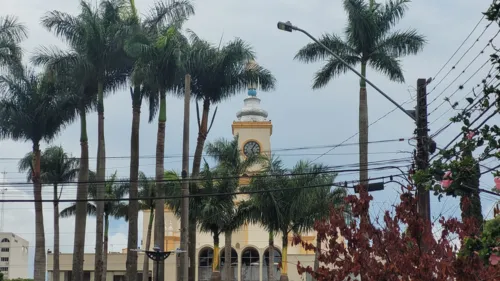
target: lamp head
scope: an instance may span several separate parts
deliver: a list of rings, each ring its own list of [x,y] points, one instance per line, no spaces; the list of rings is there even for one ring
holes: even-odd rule
[[[292,32],[293,28],[293,26],[290,21],[285,22],[281,22],[281,21],[277,23],[277,25],[278,29],[289,32]]]

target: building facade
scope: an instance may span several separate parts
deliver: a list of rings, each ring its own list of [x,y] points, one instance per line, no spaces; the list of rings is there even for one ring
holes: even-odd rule
[[[29,242],[17,235],[13,233],[7,232],[2,232],[0,235],[0,271],[3,275],[5,279],[28,278],[28,258]]]
[[[267,268],[270,263],[274,268],[273,281],[280,280],[280,272],[277,266],[281,260],[282,236],[277,234],[274,238],[275,251],[273,262],[269,263],[269,253],[268,249],[269,235],[261,226],[252,224],[245,224],[242,228],[232,234],[231,270],[233,271],[233,281],[267,281]],[[243,108],[235,114],[237,118],[232,125],[232,135],[239,135],[239,145],[243,157],[248,153],[255,152],[270,155],[271,151],[271,137],[273,127],[271,121],[267,119],[268,114],[260,105],[261,100],[257,96],[258,85],[249,85]],[[196,247],[197,259],[196,281],[210,281],[213,259],[213,239],[209,233],[197,233]],[[310,277],[300,276],[295,268],[298,261],[303,265],[312,267],[314,260],[314,252],[306,251],[300,246],[291,246],[291,236],[285,238],[289,245],[287,253],[288,259],[288,275],[290,281],[310,280]],[[169,209],[165,207],[165,233],[164,244],[165,250],[174,250],[180,247],[180,219]],[[107,281],[122,281],[125,274],[126,248],[120,253],[111,253],[108,257]],[[165,262],[165,281],[175,281],[179,264],[177,257],[171,256]],[[61,271],[61,281],[70,281],[72,262],[72,254],[62,254],[60,267]],[[94,281],[94,254],[86,254],[84,267],[85,273],[84,281]],[[143,219],[141,249],[145,249],[150,212],[146,210],[143,214]],[[248,170],[240,180],[240,185],[249,184],[250,176],[261,168],[256,165]],[[220,241],[220,249],[221,265],[224,265],[224,238],[221,234]],[[49,281],[51,281],[52,271],[52,254],[48,255],[48,263]],[[144,254],[139,252],[138,267],[138,272],[142,272]],[[315,233],[303,234],[303,238],[314,243],[316,237]],[[154,245],[154,225],[153,227],[150,245]],[[152,270],[154,263],[150,262],[150,277],[153,277]],[[237,200],[243,199],[245,195],[239,195]],[[221,271],[222,279],[225,280],[225,274]]]

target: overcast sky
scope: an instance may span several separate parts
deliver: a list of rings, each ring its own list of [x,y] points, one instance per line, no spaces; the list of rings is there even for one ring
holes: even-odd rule
[[[314,159],[329,150],[328,148],[279,152],[284,148],[334,145],[342,142],[358,132],[358,78],[352,72],[334,80],[322,90],[311,91],[313,74],[322,64],[303,64],[292,59],[298,49],[311,41],[304,34],[281,32],[276,27],[277,21],[289,21],[316,36],[326,33],[341,34],[346,20],[341,1],[309,0],[241,1],[223,0],[195,1],[196,13],[185,26],[213,43],[224,42],[239,37],[251,43],[257,55],[257,62],[272,71],[278,82],[276,91],[258,94],[273,123],[272,147],[289,167],[301,159]],[[428,43],[421,55],[402,58],[406,83],[396,84],[369,68],[367,77],[387,94],[406,108],[414,107],[416,79],[433,77],[455,51],[479,20],[491,0],[461,1],[442,0],[438,1],[420,0],[410,4],[406,17],[398,24],[398,29],[415,28],[427,37]],[[479,36],[488,22],[484,19],[473,34],[453,59],[428,87],[429,94],[431,134],[445,125],[454,112],[447,103],[442,104],[443,98],[449,96],[452,101],[463,99],[477,83],[481,81],[490,68],[488,64],[473,75],[487,59],[493,49],[487,48],[484,54],[478,55],[499,28],[495,23],[484,33],[448,76],[442,81],[448,71]],[[118,177],[128,177],[129,167],[131,115],[131,99],[128,91],[118,91],[105,100],[106,151],[108,157],[124,156],[107,160],[107,176],[118,170]],[[1,15],[15,15],[29,27],[29,37],[23,44],[28,58],[37,46],[47,45],[65,46],[60,40],[40,26],[40,19],[45,12],[55,10],[76,14],[79,8],[78,1],[58,0],[20,0],[3,2]],[[416,124],[403,113],[396,110],[369,127],[369,141],[389,140],[403,138],[405,141],[370,144],[369,161],[409,158],[414,143],[406,140],[412,136]],[[6,181],[10,182],[5,198],[30,198],[30,186],[15,184],[25,181],[25,176],[17,171],[17,160],[31,149],[31,144],[2,140],[0,144],[0,171],[6,171]],[[182,145],[182,100],[169,96],[167,103],[167,123],[166,127],[165,168],[180,170]],[[14,232],[30,241],[30,265],[34,252],[34,211],[31,204],[6,203],[4,230]],[[156,135],[156,123],[147,123],[147,107],[143,106],[140,136],[140,169],[148,175],[154,175]],[[246,92],[241,92],[219,106],[217,116],[208,140],[231,137],[231,124],[242,105]],[[358,162],[357,145],[338,147],[316,161],[329,165],[344,165]],[[372,88],[368,86],[369,122],[373,122],[393,110],[394,106]],[[371,210],[374,217],[398,199],[399,186],[387,185],[386,190],[373,193],[374,201]],[[52,144],[62,144],[68,152],[78,157],[80,153],[78,121],[65,130]],[[127,226],[124,222],[114,221],[111,226],[110,250],[118,251],[125,247]],[[456,216],[460,215],[457,199],[447,198],[440,202],[432,198],[432,217],[442,214]],[[61,251],[66,252],[72,251],[74,219],[63,219],[61,230]],[[96,156],[97,136],[97,113],[91,113],[88,119],[88,132],[91,158]],[[47,248],[53,249],[53,215],[51,203],[45,203],[44,210]],[[450,126],[435,139],[439,147],[443,147],[459,132],[459,126]],[[86,250],[94,251],[95,218],[88,218]],[[192,114],[190,149],[193,155],[196,141],[196,118]],[[485,215],[490,211],[495,199],[491,196],[482,196],[483,211]],[[155,0],[136,0],[138,10],[145,14]],[[480,180],[483,188],[490,189],[493,184],[492,176],[486,176]],[[336,180],[356,180],[357,173],[341,173]],[[397,170],[370,172],[371,177],[396,174]],[[64,198],[74,198],[74,186],[69,186],[63,194]],[[45,198],[52,198],[51,189],[44,190]],[[454,91],[470,77],[463,90]],[[356,143],[359,139],[355,136],[346,143]],[[411,163],[407,161],[394,164],[400,166]],[[95,158],[89,164],[95,168]],[[458,76],[471,61],[465,72]]]

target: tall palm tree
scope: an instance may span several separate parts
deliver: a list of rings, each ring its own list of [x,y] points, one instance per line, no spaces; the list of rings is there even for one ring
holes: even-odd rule
[[[27,30],[26,26],[18,21],[17,17],[13,16],[0,16],[0,68],[3,67],[13,68],[21,67],[22,50],[19,43],[27,37]]]
[[[391,81],[405,82],[400,58],[409,55],[416,54],[422,50],[426,42],[423,36],[413,29],[405,31],[394,30],[395,26],[404,15],[410,0],[390,0],[384,4],[377,3],[373,0],[343,0],[343,5],[347,15],[348,22],[345,28],[345,40],[335,34],[325,34],[318,40],[335,52],[346,62],[352,66],[360,65],[361,74],[366,77],[368,64],[377,71],[387,75]],[[306,63],[315,62],[321,60],[326,60],[325,64],[315,75],[312,89],[318,89],[326,86],[331,79],[350,71],[341,61],[331,57],[329,53],[317,43],[310,43],[298,51],[295,58]],[[363,184],[368,184],[368,114],[366,81],[361,78],[359,96],[359,149],[360,179]]]
[[[274,175],[274,177],[258,177],[254,178],[249,186],[244,189],[249,190],[264,190],[281,189],[283,190],[260,193],[255,193],[250,196],[249,203],[253,204],[255,210],[250,217],[250,221],[259,222],[269,231],[278,232],[282,235],[282,259],[281,276],[280,280],[288,280],[287,252],[288,248],[288,235],[291,233],[300,233],[309,229],[313,216],[321,214],[313,208],[307,207],[310,204],[316,204],[315,200],[318,194],[309,188],[300,188],[311,186],[325,185],[325,193],[331,186],[333,177],[328,175],[329,172],[325,166],[312,164],[311,162],[303,161],[299,161],[290,171],[288,176],[280,160],[275,158],[271,158],[264,170],[265,175]],[[270,258],[275,256],[270,253]]]
[[[148,94],[158,95],[158,91],[144,90],[155,86],[145,84],[146,77],[144,71],[144,66],[148,64],[155,63],[149,55],[151,55],[150,49],[140,47],[144,46],[151,47],[154,41],[157,37],[157,27],[161,22],[164,25],[170,25],[174,23],[181,23],[194,13],[194,9],[189,1],[172,1],[166,4],[161,2],[155,4],[152,14],[141,23],[133,0],[129,0],[129,16],[128,20],[131,27],[129,35],[130,38],[125,47],[127,54],[132,58],[134,63],[130,77],[132,82],[131,92],[132,104],[131,156],[130,173],[131,184],[129,193],[131,197],[136,197],[138,193],[138,188],[137,181],[139,177],[139,137],[140,111],[144,95],[150,102],[150,108],[156,108],[157,98],[149,98]],[[137,237],[138,227],[137,222],[140,205],[135,201],[131,201],[129,208],[129,220],[128,247],[130,248],[137,244],[138,236]],[[137,253],[130,250],[127,254],[127,272],[128,280],[132,280],[136,274],[137,264]],[[147,272],[149,264],[146,260],[144,263],[144,270]]]
[[[249,62],[255,59],[255,54],[251,46],[241,39],[237,38],[227,43],[221,47],[217,47],[200,38],[194,33],[190,31],[191,48],[195,50],[189,58],[187,68],[192,80],[191,91],[196,100],[202,102],[202,110],[201,119],[197,109],[198,123],[198,134],[192,169],[192,178],[197,178],[199,174],[200,170],[202,155],[206,139],[210,130],[209,123],[211,106],[218,104],[229,98],[245,88],[251,83],[255,83],[259,82],[262,90],[269,90],[274,89],[276,81],[271,72],[264,68],[255,64],[251,67],[247,67]],[[196,266],[196,250],[194,246],[190,246],[188,252],[190,261],[189,274],[189,281],[194,281]],[[189,237],[190,245],[196,245],[196,222],[194,218],[190,218],[189,229]],[[197,193],[197,188],[195,184],[190,187],[192,193]],[[211,122],[213,124],[216,111],[215,109]]]
[[[53,270],[53,281],[60,281],[60,260],[59,262],[60,252],[59,223],[59,202],[63,189],[63,184],[74,180],[77,176],[78,172],[79,160],[75,158],[71,158],[64,150],[61,146],[53,146],[46,148],[41,154],[40,169],[41,173],[40,176],[42,184],[51,184],[53,187],[53,196],[54,200],[53,204],[54,210],[54,241]],[[33,152],[29,152],[18,162],[19,172],[27,172],[27,178],[28,182],[32,182],[33,170]],[[61,190],[57,189],[61,184]]]
[[[252,210],[248,218],[250,222],[260,224],[268,233],[268,262],[267,273],[268,281],[274,281],[274,275],[275,271],[273,266],[275,254],[274,240],[275,236],[280,230],[281,217],[279,215],[279,208],[276,208],[276,204],[277,200],[281,200],[273,193],[268,193],[268,196],[262,196],[254,195],[250,196],[249,200],[245,200],[241,204]],[[258,173],[263,177],[253,178],[250,185],[241,187],[241,190],[245,191],[257,189],[260,190],[268,190],[287,185],[286,184],[286,171],[283,167],[282,161],[278,158],[271,156],[261,172]]]
[[[179,95],[180,89],[178,85],[179,77],[184,75],[182,70],[184,55],[188,41],[181,32],[180,22],[166,23],[162,22],[155,25],[157,32],[150,40],[143,43],[138,43],[133,47],[139,52],[140,61],[134,67],[134,71],[140,74],[144,79],[142,82],[146,97],[148,98],[150,111],[149,122],[152,122],[158,112],[158,122],[156,156],[156,175],[157,201],[155,205],[155,220],[154,235],[155,243],[162,251],[164,247],[164,242],[163,238],[165,234],[164,219],[164,205],[165,205],[163,184],[164,170],[165,133],[166,117],[166,101],[167,91]],[[163,261],[159,263],[159,281],[163,281],[164,277]]]
[[[87,211],[85,201],[87,198],[88,189],[89,167],[88,137],[87,132],[87,112],[96,106],[96,97],[94,94],[96,90],[95,77],[92,71],[88,69],[86,64],[79,54],[73,51],[65,52],[57,49],[41,48],[32,59],[33,64],[45,66],[47,70],[53,73],[58,82],[64,85],[65,95],[72,103],[68,106],[75,109],[74,114],[80,119],[80,143],[81,147],[76,200],[77,199],[75,219],[75,233],[74,242],[72,275],[75,281],[83,281],[83,263],[85,243],[85,235]]]
[[[110,217],[117,219],[126,218],[128,206],[124,201],[119,201],[119,199],[124,199],[128,192],[128,186],[126,185],[115,183],[117,175],[116,170],[105,184],[105,199],[110,199],[113,201],[105,201],[104,208],[104,256],[103,254],[104,265],[103,272],[106,273],[107,269],[108,242],[109,238],[109,223]],[[61,211],[60,216],[64,218],[76,215],[76,203],[73,204]],[[96,182],[89,185],[89,193],[88,195],[89,199],[98,199],[97,195],[99,186]],[[97,201],[92,202],[87,202],[87,214],[95,217],[97,213]],[[89,181],[94,182],[96,177],[96,172],[89,172]]]
[[[33,146],[33,173],[32,177],[35,209],[35,254],[34,281],[44,281],[46,270],[45,242],[42,199],[41,162],[40,140],[49,141],[56,137],[66,124],[70,123],[74,117],[74,113],[68,105],[64,96],[60,94],[56,83],[50,73],[37,74],[32,70],[24,68],[20,71],[12,71],[0,77],[0,139],[8,138],[15,141],[22,140],[31,142]]]
[[[90,2],[80,1],[80,13],[77,17],[57,11],[49,12],[42,20],[42,24],[48,29],[54,32],[59,36],[66,40],[71,47],[80,55],[79,59],[85,63],[86,69],[93,72],[95,79],[95,92],[97,99],[98,125],[97,180],[103,187],[98,189],[97,197],[104,200],[105,160],[104,119],[104,92],[110,88],[110,80],[112,85],[111,90],[127,81],[126,69],[127,63],[124,59],[123,43],[125,39],[120,32],[123,22],[113,5],[121,5],[120,1],[103,1],[99,10],[92,8]],[[103,261],[104,201],[97,201],[96,242],[95,275],[96,281],[104,280],[103,271]]]
[[[217,169],[221,171],[220,173],[230,176],[226,184],[233,185],[233,189],[237,190],[239,184],[238,177],[247,172],[250,167],[261,162],[266,159],[256,154],[251,154],[244,158],[241,157],[241,151],[238,145],[239,136],[235,136],[231,141],[220,139],[206,145],[206,154],[215,160],[217,164]],[[233,206],[220,214],[220,218],[222,219],[222,230],[225,235],[225,246],[224,253],[225,280],[228,281],[232,280],[231,262],[232,242],[232,233],[241,227],[245,223],[247,207],[237,208]]]

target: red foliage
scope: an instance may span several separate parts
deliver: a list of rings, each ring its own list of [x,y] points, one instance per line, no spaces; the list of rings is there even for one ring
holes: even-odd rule
[[[396,281],[409,280],[413,281],[474,280],[500,280],[500,266],[486,266],[477,255],[462,257],[457,256],[457,246],[453,245],[448,237],[453,233],[461,242],[470,233],[474,233],[475,224],[471,222],[461,222],[454,218],[450,219],[441,218],[439,222],[443,228],[441,236],[437,241],[434,237],[430,225],[420,218],[417,212],[416,199],[409,193],[403,193],[401,197],[401,203],[397,206],[393,218],[387,210],[383,218],[385,226],[378,228],[368,223],[357,224],[354,220],[347,226],[342,210],[332,209],[329,220],[315,222],[315,229],[318,233],[319,238],[326,243],[319,255],[320,267],[316,273],[311,267],[304,267],[299,263],[297,267],[300,274],[308,271],[317,281],[344,281],[351,277],[360,276],[362,281]],[[346,202],[351,206],[354,217],[358,217],[366,211],[372,198],[367,192],[361,192],[360,199],[353,195],[346,197]],[[316,247],[312,244],[302,241],[299,235],[294,240],[294,245],[301,244],[305,249],[316,251]],[[343,237],[347,243],[336,243],[337,239]]]

